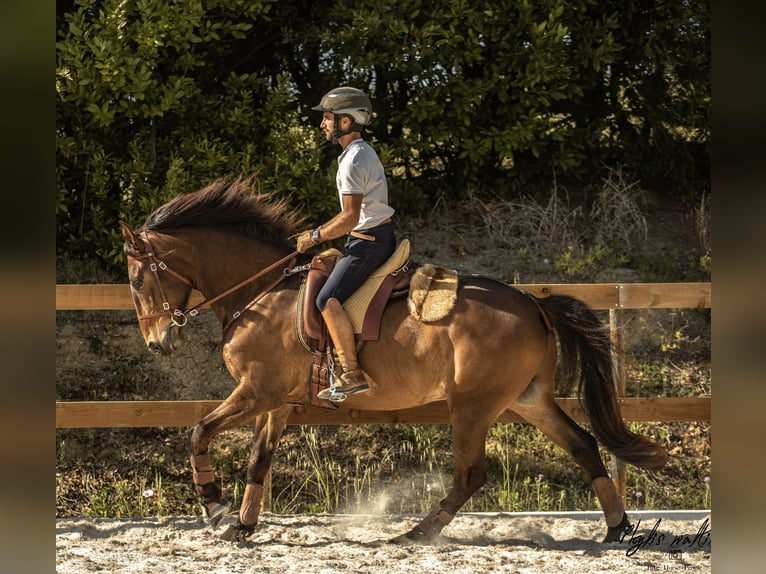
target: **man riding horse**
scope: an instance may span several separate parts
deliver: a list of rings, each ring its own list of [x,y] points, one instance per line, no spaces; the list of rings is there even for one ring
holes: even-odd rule
[[[318,105],[311,109],[323,112],[320,126],[329,142],[340,144],[342,150],[338,162],[336,181],[341,211],[327,222],[312,230],[304,231],[297,236],[297,250],[302,253],[322,242],[346,236],[345,253],[338,261],[316,299],[316,304],[325,322],[336,351],[342,372],[334,384],[334,389],[325,389],[318,394],[319,398],[326,399],[334,393],[354,394],[368,390],[373,380],[359,366],[353,327],[342,304],[362,285],[372,272],[385,263],[395,250],[396,242],[392,217],[395,211],[388,203],[388,188],[383,166],[373,148],[362,138],[361,130],[371,122],[372,110],[370,99],[363,91],[350,87],[338,87],[325,94]]]

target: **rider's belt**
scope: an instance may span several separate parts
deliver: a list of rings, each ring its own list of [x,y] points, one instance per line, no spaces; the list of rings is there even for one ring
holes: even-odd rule
[[[374,236],[360,232],[352,231],[348,234],[355,238],[362,239],[368,241],[375,241],[376,239]],[[388,218],[380,223],[379,225],[383,225],[391,222],[391,218]]]
[[[354,231],[352,231],[348,234],[353,237],[369,241],[375,241],[376,239],[374,236]]]

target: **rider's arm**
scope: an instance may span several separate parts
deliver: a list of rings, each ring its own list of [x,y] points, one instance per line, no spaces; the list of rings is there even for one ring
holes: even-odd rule
[[[347,234],[355,228],[358,224],[361,211],[363,194],[344,194],[342,197],[342,211],[325,224],[319,226],[321,241],[332,240]]]

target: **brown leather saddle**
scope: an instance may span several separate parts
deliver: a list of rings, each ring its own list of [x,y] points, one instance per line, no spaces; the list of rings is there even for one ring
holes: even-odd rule
[[[357,341],[373,341],[378,339],[381,319],[386,305],[393,294],[400,294],[408,289],[416,265],[409,259],[410,243],[406,238],[400,242],[396,250],[386,262],[368,278],[365,282],[343,305],[354,328]],[[315,304],[316,297],[342,254],[334,248],[314,256],[299,295],[299,334],[304,343],[306,338],[313,339],[317,343],[309,344],[311,352],[322,352],[324,347],[321,343],[327,339],[327,334],[323,319]]]
[[[323,319],[316,305],[316,297],[342,254],[336,248],[314,255],[299,291],[296,327],[298,338],[306,350],[315,355],[312,364],[309,395],[309,404],[337,408],[336,404],[316,398],[316,394],[329,384],[329,363],[331,352],[331,341]],[[354,328],[359,350],[365,341],[378,341],[382,316],[389,299],[408,294],[410,281],[417,267],[409,257],[410,247],[409,240],[403,239],[389,260],[371,275],[363,285],[344,303],[344,307]]]

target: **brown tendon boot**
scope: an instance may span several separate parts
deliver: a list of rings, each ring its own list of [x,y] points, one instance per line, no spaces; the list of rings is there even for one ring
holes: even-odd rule
[[[360,369],[355,348],[356,344],[353,327],[347,315],[340,302],[334,298],[330,298],[327,302],[322,314],[335,348],[342,371],[341,375],[335,379],[334,390],[330,388],[320,391],[317,396],[321,399],[327,399],[334,400],[334,395],[345,395],[367,391],[369,387],[367,375]]]

